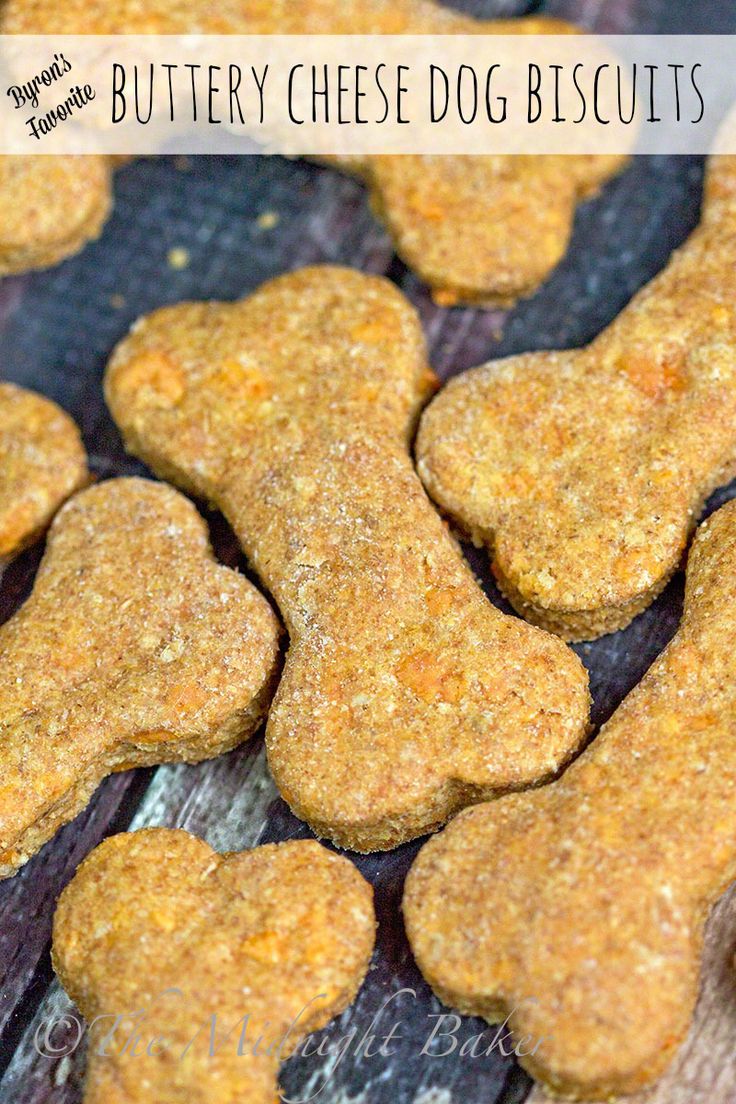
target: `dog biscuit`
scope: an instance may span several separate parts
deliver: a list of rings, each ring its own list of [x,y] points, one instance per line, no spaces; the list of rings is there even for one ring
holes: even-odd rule
[[[279,629],[269,604],[243,576],[214,562],[204,523],[192,505],[174,489],[140,479],[118,479],[95,486],[74,497],[57,515],[49,534],[47,547],[31,597],[0,631],[0,877],[10,875],[82,809],[103,777],[113,771],[179,760],[192,762],[220,754],[247,738],[264,718],[277,670]]]
[[[478,543],[488,547],[498,583],[522,616],[569,639],[589,639],[624,626],[652,601],[678,566],[690,532],[709,493],[736,473],[736,309],[732,288],[736,251],[736,157],[719,157],[710,160],[701,224],[665,270],[637,295],[612,324],[584,350],[534,353],[490,363],[454,379],[424,414],[417,442],[418,470],[433,499]]]
[[[608,155],[532,156],[400,156],[327,157],[323,160],[360,176],[368,184],[373,208],[386,225],[402,258],[432,289],[439,304],[467,303],[480,306],[510,305],[521,296],[530,294],[548,275],[566,251],[577,201],[590,195],[619,170],[626,158]],[[75,0],[60,7],[55,0],[7,0],[0,24],[3,33],[190,34],[365,34],[569,34],[577,30],[567,22],[537,16],[508,20],[479,20],[426,0],[252,0],[228,0],[215,6],[201,1],[189,6],[173,0],[143,6],[136,0],[113,4],[108,0]],[[39,220],[58,225],[48,212],[64,201],[64,192],[53,179],[63,172],[47,165],[44,174],[57,190],[48,207],[24,213],[25,202],[16,210],[24,241]],[[87,239],[75,231],[72,253]],[[50,248],[41,237],[37,252],[47,254]],[[81,189],[83,182],[71,180],[70,185]],[[0,203],[4,191],[0,174]],[[86,237],[96,236],[97,225]]]
[[[304,1036],[324,1025],[352,1002],[367,970],[374,943],[375,923],[371,888],[349,861],[310,841],[295,841],[221,855],[187,832],[157,828],[110,837],[91,853],[61,896],[54,921],[53,962],[62,983],[91,1026],[84,1104],[235,1104],[274,1104],[279,1066]],[[137,1048],[125,1043],[137,1024],[132,1014],[143,1011],[136,1028],[142,1038]]]
[[[36,539],[45,529],[59,506],[88,480],[86,454],[76,425],[54,402],[8,382],[0,382],[0,566]]]
[[[530,295],[543,283],[566,253],[577,202],[589,197],[621,168],[624,159],[611,156],[553,155],[415,155],[370,155],[345,165],[367,181],[375,214],[387,225],[400,258],[431,288],[434,300],[440,306],[468,305],[482,308],[511,307],[518,299]]]
[[[511,1012],[510,1026],[522,1044],[522,1064],[556,1094],[582,1099],[607,1099],[645,1087],[663,1071],[688,1030],[697,995],[704,922],[712,905],[736,875],[736,807],[735,792],[736,676],[733,641],[736,618],[736,503],[729,503],[701,526],[690,553],[683,621],[674,639],[583,755],[555,783],[533,793],[512,796],[464,812],[422,850],[408,878],[403,906],[409,937],[420,968],[441,999],[464,1012],[500,1021]]]
[[[468,802],[552,777],[585,737],[588,702],[587,679],[578,659],[560,641],[497,611],[486,599],[413,472],[408,443],[421,403],[435,386],[416,313],[389,281],[326,265],[276,278],[240,304],[185,304],[161,310],[139,321],[112,357],[105,382],[109,406],[129,448],[162,474],[216,504],[228,518],[251,561],[278,603],[290,633],[291,647],[267,728],[268,760],[281,793],[299,817],[341,845],[361,850],[386,849],[435,827]]]
[[[6,155],[0,158],[0,277],[49,267],[76,253],[88,242],[98,237],[111,207],[111,164],[109,158],[92,155],[78,156]]]

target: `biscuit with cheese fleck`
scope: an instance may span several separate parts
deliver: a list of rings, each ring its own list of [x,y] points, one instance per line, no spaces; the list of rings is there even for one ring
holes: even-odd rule
[[[0,382],[0,566],[41,535],[62,503],[88,480],[87,459],[78,429],[72,420],[51,400],[7,382]]]
[[[50,267],[76,253],[86,244],[99,236],[111,207],[111,161],[102,155],[66,156],[0,155],[0,277]]]
[[[229,519],[247,555],[281,608],[291,638],[286,667],[266,728],[269,764],[282,794],[299,817],[341,845],[361,850],[386,849],[436,827],[468,802],[551,778],[574,753],[587,731],[588,683],[579,660],[560,641],[500,612],[488,602],[416,477],[408,448],[420,407],[435,387],[417,315],[402,294],[388,281],[338,267],[311,267],[274,279],[240,303],[191,303],[162,309],[138,321],[111,358],[106,377],[106,398],[128,448],[159,473],[216,504]]]
[[[367,970],[373,946],[375,923],[371,889],[351,863],[312,841],[294,841],[221,855],[187,832],[158,828],[114,836],[92,851],[61,896],[54,921],[53,962],[61,981],[91,1026],[84,1104],[248,1104],[274,1104],[279,1066],[305,1035],[323,1026],[352,1002]],[[128,1040],[136,1032],[142,1041],[136,1047]]]
[[[581,350],[533,353],[493,362],[454,378],[424,413],[417,443],[418,470],[432,497],[476,543],[487,546],[498,583],[522,616],[571,640],[589,639],[623,627],[653,600],[676,569],[707,496],[736,473],[736,307],[732,290],[736,259],[736,158],[723,156],[710,160],[701,224],[665,268],[590,345]]]
[[[509,1012],[524,1066],[557,1096],[606,1100],[645,1088],[663,1071],[687,1033],[697,998],[704,923],[712,906],[736,875],[736,665],[733,642],[736,619],[736,503],[729,503],[701,525],[690,552],[684,614],[676,636],[590,746],[559,780],[533,793],[509,796],[464,812],[421,850],[407,881],[404,910],[409,938],[420,969],[442,1000],[464,1012],[500,1022]]]
[[[194,762],[220,754],[249,737],[263,718],[272,694],[279,658],[277,619],[267,602],[244,576],[214,562],[205,525],[190,502],[170,487],[139,479],[117,479],[79,493],[62,508],[53,524],[32,594],[18,612],[0,628],[0,878],[13,873],[88,802],[101,779],[113,771],[180,760]]]

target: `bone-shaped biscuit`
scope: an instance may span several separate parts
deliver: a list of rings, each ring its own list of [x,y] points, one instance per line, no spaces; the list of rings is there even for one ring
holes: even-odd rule
[[[441,998],[461,1010],[497,1021],[511,1011],[511,1026],[523,1043],[523,1064],[557,1094],[601,1100],[641,1088],[660,1074],[687,1032],[696,998],[703,928],[709,909],[736,874],[736,840],[734,626],[736,622],[736,503],[728,504],[701,526],[690,553],[684,614],[678,634],[588,749],[557,782],[540,790],[467,810],[421,851],[407,881],[404,910],[410,942],[422,972]]]
[[[268,707],[278,663],[278,624],[269,604],[243,576],[213,561],[205,525],[192,505],[174,489],[140,479],[120,479],[100,484],[77,495],[57,514],[32,594],[16,615],[0,629],[0,877],[9,876],[85,805],[101,779],[112,771],[173,761],[199,761],[232,748],[253,733]]]
[[[590,196],[622,167],[624,158],[609,156],[409,155],[367,156],[343,165],[366,179],[375,213],[386,223],[400,257],[430,288],[439,306],[463,304],[484,308],[511,307],[517,299],[533,294],[566,253],[577,202]]]
[[[424,414],[417,442],[418,470],[432,497],[478,542],[489,548],[497,581],[521,614],[569,639],[588,639],[624,626],[656,596],[676,568],[706,496],[736,473],[736,312],[732,279],[736,262],[736,158],[724,157],[710,160],[701,225],[658,277],[642,290],[611,325],[584,350],[527,354],[482,366],[452,381]]]
[[[61,896],[54,921],[53,962],[62,983],[92,1027],[83,1104],[274,1104],[279,1066],[304,1036],[321,1027],[351,1003],[366,972],[373,947],[375,924],[371,888],[350,862],[312,841],[295,841],[222,856],[185,831],[153,829],[110,837],[87,858]],[[117,1016],[141,1012],[119,1024],[106,1042]],[[138,1031],[141,1042],[125,1044]]]
[[[617,156],[430,156],[410,155],[324,158],[366,179],[375,211],[387,225],[400,256],[429,284],[441,305],[465,302],[483,306],[506,305],[534,290],[544,280],[566,251],[576,204],[618,171],[625,159]],[[56,0],[8,0],[0,24],[3,33],[208,34],[566,34],[576,31],[568,22],[536,16],[513,20],[478,20],[427,0],[253,0],[226,0],[222,3],[181,4],[180,0],[162,0],[142,6],[139,1],[79,0],[60,6]],[[30,226],[20,207],[17,216]]]
[[[501,613],[488,603],[413,472],[408,445],[419,407],[434,385],[417,316],[401,293],[386,280],[330,266],[309,268],[275,279],[240,304],[185,304],[161,310],[139,321],[112,357],[106,380],[107,401],[130,449],[163,475],[217,504],[227,516],[252,562],[281,608],[292,640],[285,672],[269,718],[266,738],[271,769],[285,800],[320,834],[359,850],[386,849],[435,827],[470,801],[549,778],[570,758],[585,733],[588,698],[586,676],[576,657],[559,641]]]
[[[19,552],[44,531],[59,506],[88,480],[86,456],[77,426],[54,402],[10,383],[0,382],[0,566]]]

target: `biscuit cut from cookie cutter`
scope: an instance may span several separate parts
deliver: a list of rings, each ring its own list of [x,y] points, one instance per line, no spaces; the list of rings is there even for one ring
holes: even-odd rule
[[[408,877],[403,907],[410,942],[421,971],[442,1001],[464,1012],[500,1022],[510,1012],[510,1026],[522,1044],[522,1065],[555,1094],[578,1099],[607,1099],[644,1088],[663,1072],[688,1031],[697,996],[704,924],[710,909],[736,874],[736,810],[733,755],[736,715],[733,636],[736,619],[736,503],[729,503],[701,525],[690,552],[684,614],[677,635],[582,756],[556,782],[537,791],[466,810],[422,849]]]
[[[627,160],[617,155],[477,156],[407,156],[329,156],[320,160],[363,177],[368,186],[374,211],[387,227],[402,258],[432,289],[437,303],[445,306],[466,303],[481,307],[506,306],[531,293],[544,281],[566,252],[577,203],[595,193]],[[536,16],[505,20],[479,20],[427,0],[306,0],[244,5],[240,3],[182,5],[171,0],[143,6],[135,0],[112,3],[108,0],[74,0],[60,8],[56,0],[6,0],[0,22],[3,34],[221,34],[346,35],[395,34],[523,35],[576,33],[577,28],[565,21]],[[20,158],[15,173],[34,178],[46,202],[28,204],[29,188],[14,189],[0,163],[0,203],[7,188],[11,233],[6,244],[0,234],[0,273],[48,265],[75,251],[98,233],[109,203],[110,167],[104,158],[89,158],[85,173],[73,174],[73,158]],[[80,212],[73,226],[64,221],[70,211]],[[68,243],[59,241],[60,226]]]
[[[591,639],[623,627],[656,597],[677,567],[706,497],[736,473],[736,310],[732,279],[736,262],[736,157],[722,156],[709,162],[701,223],[667,268],[637,295],[612,324],[583,350],[525,354],[485,365],[452,380],[423,415],[417,446],[418,470],[431,496],[476,543],[488,547],[499,586],[522,616],[571,640]]]
[[[97,485],[75,496],[56,516],[31,597],[0,630],[0,878],[10,875],[87,804],[100,781],[112,771],[176,761],[194,762],[220,754],[248,738],[264,716],[274,688],[279,656],[279,627],[271,607],[248,580],[213,560],[205,524],[190,502],[172,488],[141,479],[118,479]]]
[[[349,861],[312,841],[290,841],[222,855],[185,831],[156,828],[112,837],[96,847],[61,896],[54,920],[52,959],[59,979],[91,1026],[84,1104],[106,1104],[123,1099],[131,1104],[231,1103],[274,1104],[280,1064],[306,1035],[322,1027],[352,1002],[366,973],[374,944],[375,922],[371,888]],[[137,1048],[125,1043],[136,1030],[142,1040]],[[114,1028],[115,1017],[139,1012]]]
[[[57,510],[70,495],[88,482],[87,458],[78,429],[70,417],[51,400],[8,382],[0,382],[0,568],[43,533]]]
[[[509,308],[519,299],[532,295],[566,254],[577,204],[593,195],[626,164],[627,157],[610,155],[442,155],[403,154],[321,158],[366,181],[374,214],[387,225],[400,258],[430,287],[436,305],[447,307],[464,305],[482,308]]]
[[[112,160],[102,155],[64,156],[2,155],[0,159],[0,207],[3,213],[0,222],[0,277],[50,267],[78,252],[89,242],[98,237],[110,211],[112,200]]]
[[[419,408],[434,386],[417,315],[403,296],[389,281],[336,267],[314,267],[277,278],[240,303],[189,303],[161,310],[138,321],[112,357],[106,376],[106,397],[128,448],[162,475],[216,504],[230,521],[244,549],[282,610],[291,637],[285,671],[269,717],[266,743],[271,771],[286,802],[319,834],[356,850],[383,850],[435,828],[467,803],[550,779],[570,759],[587,733],[588,679],[576,656],[557,639],[501,613],[488,602],[415,475],[408,449]]]

